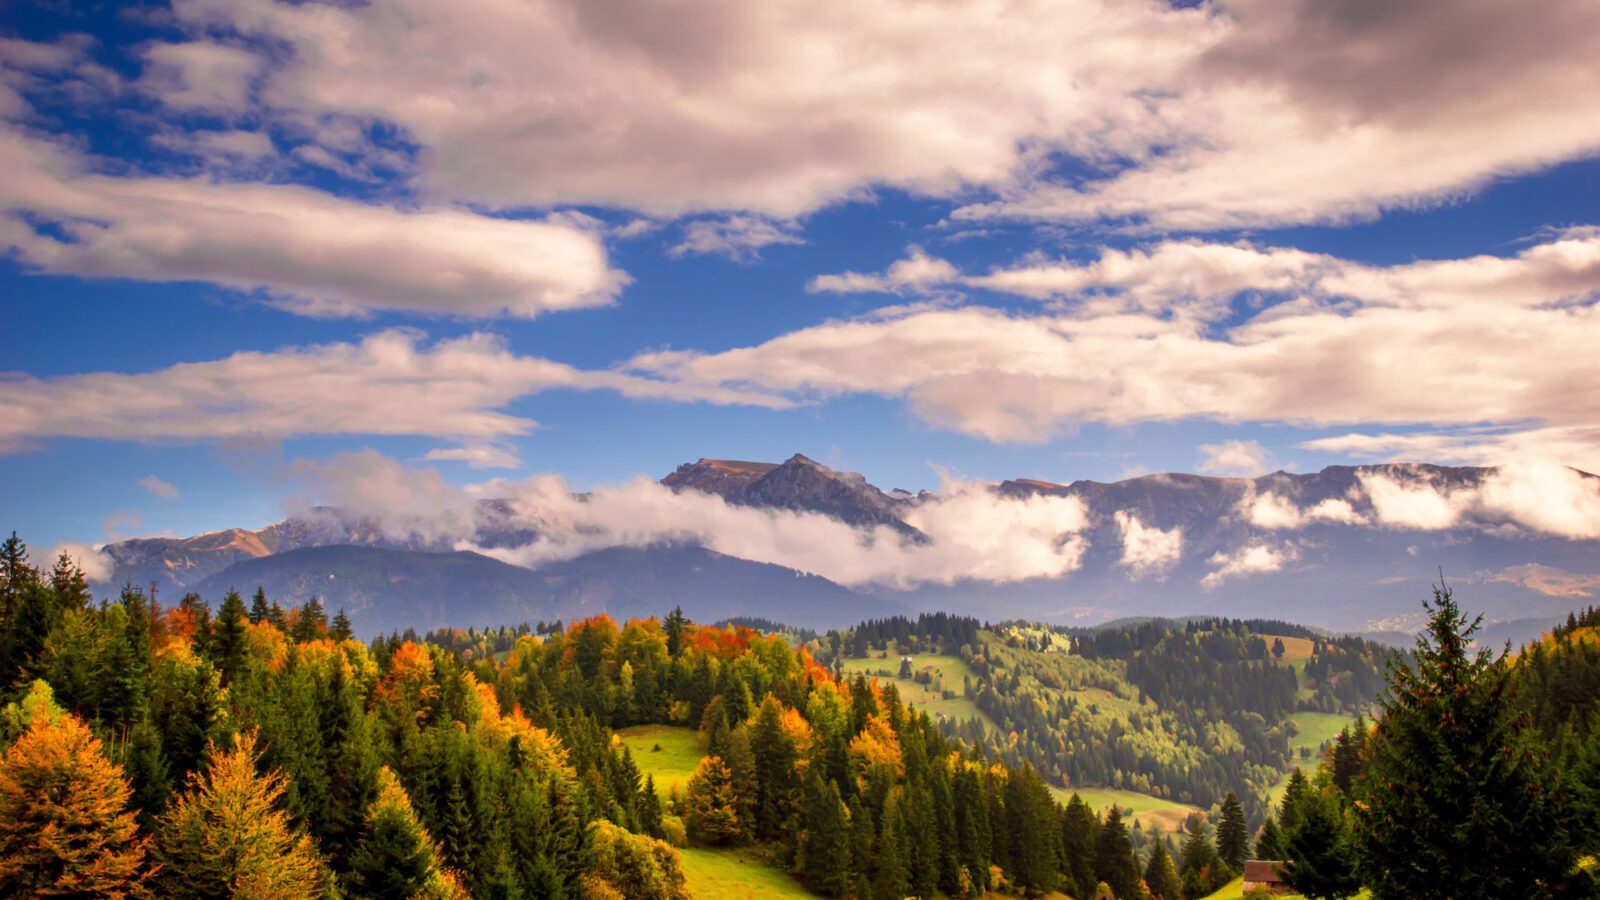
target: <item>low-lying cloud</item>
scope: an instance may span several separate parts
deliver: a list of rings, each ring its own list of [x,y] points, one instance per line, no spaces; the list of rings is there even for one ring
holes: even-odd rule
[[[1121,535],[1122,545],[1121,565],[1135,578],[1163,573],[1180,561],[1183,549],[1182,527],[1165,530],[1145,525],[1136,513],[1119,509],[1112,516]]]

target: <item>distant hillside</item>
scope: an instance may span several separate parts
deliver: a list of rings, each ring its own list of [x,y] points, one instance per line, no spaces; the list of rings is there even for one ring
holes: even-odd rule
[[[678,604],[695,620],[712,621],[736,615],[759,615],[813,628],[837,626],[866,615],[894,615],[905,608],[861,595],[826,579],[767,564],[750,562],[689,545],[659,545],[642,548],[611,548],[532,571],[471,552],[440,553],[345,545],[304,548],[240,561],[199,581],[192,588],[215,605],[230,588],[247,595],[259,586],[280,603],[297,604],[317,595],[330,611],[344,607],[357,630],[364,635],[406,628],[477,627],[527,621],[579,618],[603,612],[619,618],[659,615]]]

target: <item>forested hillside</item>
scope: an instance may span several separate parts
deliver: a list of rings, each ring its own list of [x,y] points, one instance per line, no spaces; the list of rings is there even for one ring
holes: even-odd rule
[[[970,673],[961,683],[943,683],[943,692],[972,699],[983,718],[946,718],[943,730],[1015,764],[1027,763],[1060,788],[1115,788],[1206,808],[1216,808],[1230,791],[1240,798],[1252,823],[1264,819],[1269,791],[1293,763],[1296,712],[1340,713],[1354,718],[1376,700],[1384,664],[1394,651],[1358,638],[1332,638],[1283,622],[1218,620],[1158,620],[1094,629],[1053,629],[1017,623],[986,628],[975,620],[941,615],[867,622],[849,632],[831,634],[814,645],[824,661],[884,657],[883,674],[891,674],[903,655],[928,652],[959,657]]]
[[[840,680],[784,640],[745,629],[700,627],[677,615],[618,624],[603,616],[536,633],[524,628],[450,638],[449,647],[393,636],[362,646],[313,602],[287,611],[260,594],[250,604],[230,592],[214,612],[194,594],[165,609],[129,587],[116,602],[92,604],[80,571],[65,557],[42,574],[28,565],[25,548],[13,538],[0,561],[5,705],[0,725],[0,894],[79,892],[122,896],[685,897],[678,845],[753,845],[816,894],[865,897],[1053,890],[1067,876],[1134,884],[1132,845],[1114,820],[1100,845],[1082,845],[1095,815],[1062,810],[1035,772],[993,763],[949,741],[926,715],[906,708],[892,684]],[[663,801],[611,729],[651,721],[696,727],[707,751],[681,797]],[[50,837],[64,827],[75,835],[67,847]]]

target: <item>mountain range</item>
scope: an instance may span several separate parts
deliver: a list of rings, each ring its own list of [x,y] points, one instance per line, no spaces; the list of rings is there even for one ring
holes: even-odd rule
[[[479,626],[607,613],[618,616],[659,614],[676,605],[703,622],[745,614],[816,629],[926,608],[962,612],[996,621],[1022,617],[1085,625],[1124,615],[1212,614],[1290,618],[1338,630],[1406,634],[1417,625],[1418,601],[1441,576],[1462,590],[1462,599],[1494,620],[1553,618],[1600,595],[1600,541],[1533,528],[1472,498],[1491,495],[1496,469],[1390,464],[1234,479],[1180,474],[1145,475],[1112,483],[1011,480],[983,488],[995,502],[1066,498],[1082,505],[1081,523],[1059,538],[1082,548],[1078,567],[1057,577],[942,579],[844,584],[761,560],[742,559],[683,538],[620,543],[528,568],[495,558],[540,539],[541,520],[507,499],[482,500],[449,516],[457,527],[320,506],[257,530],[233,529],[191,537],[130,539],[103,548],[116,565],[110,584],[153,584],[164,598],[194,590],[215,604],[228,589],[265,591],[287,604],[318,595],[329,609],[345,608],[363,634],[399,627]],[[938,553],[939,541],[917,525],[941,494],[879,489],[857,473],[838,471],[798,454],[781,463],[704,459],[682,465],[659,482],[671,491],[715,495],[731,507],[817,514],[858,529]]]

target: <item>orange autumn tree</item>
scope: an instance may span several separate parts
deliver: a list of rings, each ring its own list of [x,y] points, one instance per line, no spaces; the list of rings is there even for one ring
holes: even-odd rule
[[[285,782],[281,774],[258,775],[255,769],[256,752],[254,735],[241,735],[232,751],[213,747],[210,770],[192,777],[191,786],[162,818],[155,852],[164,866],[160,887],[164,896],[185,897],[250,896],[290,899],[322,897],[326,878],[324,865],[309,836],[292,827],[288,815],[281,808]]]
[[[120,767],[104,758],[101,743],[76,716],[62,713],[51,701],[34,705],[29,727],[0,760],[0,896],[96,896],[116,898],[149,896],[144,883],[151,873],[145,862],[147,839],[138,837],[135,815],[128,807],[132,791]]]

